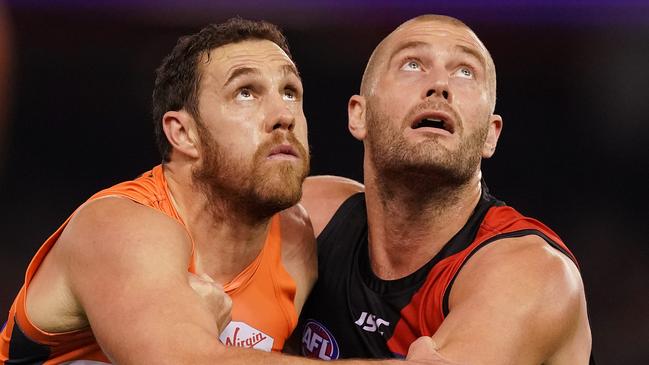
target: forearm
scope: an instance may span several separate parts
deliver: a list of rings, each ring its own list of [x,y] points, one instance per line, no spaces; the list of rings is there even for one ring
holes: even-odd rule
[[[126,365],[147,363],[166,364],[186,364],[209,365],[218,364],[231,365],[254,364],[291,365],[311,365],[324,364],[323,360],[317,360],[285,354],[261,351],[252,349],[235,347],[227,347],[210,336],[189,337],[185,336],[177,336],[176,340],[164,345],[148,341],[146,345],[135,351],[120,351],[122,355],[117,357],[110,356],[113,363]],[[411,348],[408,359],[404,360],[390,359],[358,359],[336,360],[334,362],[348,365],[458,365],[444,359],[426,342],[418,341],[418,344]]]
[[[208,331],[193,325],[184,324],[170,328],[162,329],[152,326],[148,332],[136,331],[130,334],[124,333],[108,338],[104,336],[97,339],[102,350],[114,364],[126,365],[151,364],[216,364],[222,354],[222,350],[227,348],[218,341],[218,335],[212,331]],[[138,326],[134,326],[136,330]]]
[[[320,360],[316,360],[285,354],[271,353],[248,349],[230,347],[222,349],[221,358],[219,364],[233,365],[248,364],[262,364],[285,365],[310,365],[325,364]],[[366,359],[362,360],[354,359],[348,360],[338,360],[334,362],[349,365],[363,365],[367,364],[378,365],[404,365],[404,362],[400,360],[370,360]]]

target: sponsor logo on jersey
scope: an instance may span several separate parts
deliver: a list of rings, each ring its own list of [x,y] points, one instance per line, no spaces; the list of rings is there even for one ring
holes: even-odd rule
[[[308,320],[305,325],[302,338],[302,352],[303,356],[311,358],[318,358],[324,360],[334,360],[339,358],[339,350],[337,342],[329,330],[322,324],[314,320]]]
[[[381,327],[383,326],[388,328],[391,323],[381,318],[376,315],[363,311],[358,319],[354,323],[360,327],[364,330],[368,332],[379,332],[382,336],[384,333]]]
[[[274,339],[261,331],[254,328],[243,322],[235,321],[231,321],[221,334],[219,337],[222,343],[228,346],[232,346],[249,348],[253,348],[258,350],[271,351]]]

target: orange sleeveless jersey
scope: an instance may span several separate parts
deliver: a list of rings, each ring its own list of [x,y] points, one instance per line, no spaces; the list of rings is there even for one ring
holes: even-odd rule
[[[293,301],[296,289],[294,281],[284,268],[281,259],[280,215],[272,217],[271,227],[262,251],[255,260],[230,282],[223,286],[233,300],[232,321],[220,335],[221,342],[230,346],[250,347],[268,351],[280,351],[297,323],[297,315]],[[53,235],[48,238],[35,255],[27,269],[25,281],[10,310],[8,320],[0,334],[0,363],[23,364],[54,364],[81,359],[108,362],[107,358],[98,345],[90,328],[62,333],[48,333],[40,330],[32,324],[26,314],[25,307],[26,290],[40,265],[72,217],[74,212]],[[171,202],[162,167],[157,166],[137,179],[119,184],[95,194],[88,201],[110,196],[120,196],[165,213],[187,228]],[[192,258],[187,270],[194,273],[194,244],[192,239]]]

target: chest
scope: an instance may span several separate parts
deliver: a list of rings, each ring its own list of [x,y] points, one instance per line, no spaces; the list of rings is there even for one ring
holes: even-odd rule
[[[293,330],[297,322],[297,315],[293,302],[296,289],[294,281],[284,269],[280,260],[269,260],[260,263],[250,274],[242,278],[233,286],[229,288],[226,285],[226,292],[231,298],[233,303],[231,316],[232,320],[220,335],[221,342],[228,346],[246,347],[266,351],[281,351],[286,340]]]
[[[385,358],[402,357],[406,354],[410,343],[421,335],[433,335],[443,320],[443,303],[444,291],[451,278],[452,260],[435,263],[399,280],[385,281],[374,276],[367,261],[367,245],[358,241],[352,253],[329,248],[326,255],[320,255],[320,266],[327,268],[320,271],[318,280],[303,311],[299,328],[301,335],[301,346],[303,354],[310,357],[325,359],[360,357]]]

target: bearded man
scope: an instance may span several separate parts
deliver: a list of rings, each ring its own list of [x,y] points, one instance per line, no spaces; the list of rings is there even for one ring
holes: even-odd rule
[[[496,74],[493,60],[482,42],[469,27],[455,18],[427,14],[405,22],[383,40],[373,52],[362,79],[360,94],[351,97],[348,107],[350,132],[364,144],[364,185],[331,175],[306,179],[302,204],[307,209],[318,237],[319,278],[302,313],[297,341],[301,341],[301,352],[306,356],[327,359],[356,357],[373,358],[404,357],[412,346],[430,345],[438,361],[459,364],[588,364],[591,351],[591,338],[583,286],[575,258],[555,233],[535,219],[525,217],[489,194],[481,175],[481,159],[493,156],[502,127],[502,118],[494,113],[496,97]]]
[[[222,24],[207,26],[198,33],[181,39],[159,67],[153,95],[153,124],[163,162],[133,181],[124,182],[93,195],[44,243],[28,267],[25,283],[17,296],[0,340],[0,363],[60,363],[73,361],[130,364],[197,364],[224,361],[222,344],[278,352],[297,323],[297,317],[316,275],[313,231],[303,210],[296,206],[309,165],[306,121],[302,106],[302,83],[283,34],[271,23],[232,19]],[[258,351],[239,352],[228,349],[228,354],[254,354]]]
[[[298,314],[317,275],[315,237],[308,216],[298,203],[309,166],[306,119],[302,107],[303,87],[283,34],[271,23],[236,18],[182,38],[158,70],[153,96],[153,123],[163,162],[138,178],[98,192],[81,206],[42,246],[27,269],[26,280],[14,302],[0,338],[0,364],[144,364],[314,364],[313,359],[277,354],[296,325]],[[412,348],[410,362],[387,360],[380,364],[439,364],[427,343]],[[351,360],[348,364],[378,364],[373,360]]]

